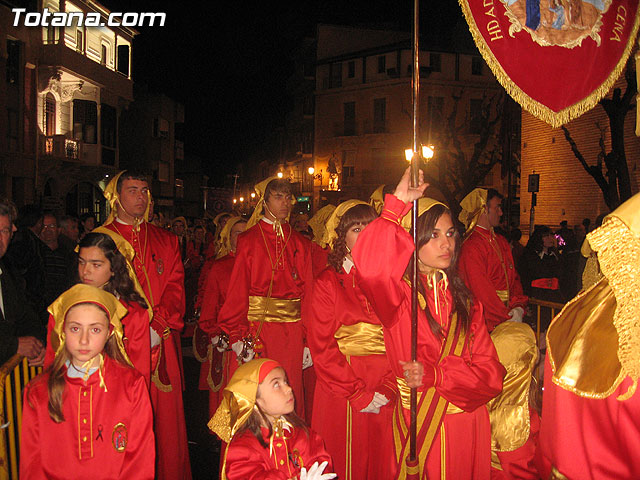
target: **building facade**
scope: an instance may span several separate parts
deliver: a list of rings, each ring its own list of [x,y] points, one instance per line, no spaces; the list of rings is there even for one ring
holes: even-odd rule
[[[70,26],[25,27],[12,25],[14,16],[9,7],[0,6],[0,35],[3,39],[3,57],[6,61],[7,85],[6,96],[0,100],[5,105],[7,124],[0,126],[6,133],[0,136],[6,143],[5,154],[6,173],[2,185],[3,194],[15,199],[18,204],[38,203],[48,210],[76,215],[93,212],[101,222],[106,213],[102,190],[109,179],[119,168],[120,152],[118,133],[121,113],[133,99],[133,82],[131,76],[131,58],[133,37],[138,33],[130,27],[88,27],[79,23],[76,16]],[[105,22],[110,12],[94,1],[42,0],[37,2],[37,9],[42,12],[45,7],[50,12],[77,12],[98,14]]]
[[[347,198],[367,198],[381,184],[395,184],[407,165],[404,151],[412,146],[412,48],[408,33],[333,26],[320,24],[317,33],[317,45],[313,171],[314,194],[316,207],[328,202],[335,203]],[[456,111],[455,122],[462,148],[470,154],[481,127],[479,120],[488,98],[500,94],[501,89],[478,53],[473,49],[430,47],[426,45],[420,51],[421,84],[420,89],[420,136],[422,143],[434,143],[436,155],[427,167],[427,172],[436,178],[443,177],[438,160],[438,139],[451,113]],[[488,185],[504,189],[500,169],[497,165],[483,181]]]
[[[581,223],[584,218],[589,218],[593,224],[598,216],[609,212],[600,189],[591,175],[587,173],[572,151],[562,129],[555,129],[524,111],[522,112],[521,181],[523,186],[527,186],[529,174],[539,174],[539,190],[534,211],[534,224],[545,225],[555,228],[565,219],[570,226]],[[606,152],[611,152],[611,135],[608,118],[602,106],[598,105],[590,111],[570,122],[566,126],[585,160],[591,166],[597,166],[601,155],[601,136]],[[625,150],[631,181],[632,193],[638,193],[640,185],[640,140],[634,133],[637,110],[631,108],[626,117],[624,127]],[[522,188],[520,211],[522,230],[529,230],[531,217],[531,195]],[[625,81],[622,77],[613,88],[625,89]],[[606,173],[606,167],[602,164],[602,172]],[[612,91],[606,96],[611,98]]]

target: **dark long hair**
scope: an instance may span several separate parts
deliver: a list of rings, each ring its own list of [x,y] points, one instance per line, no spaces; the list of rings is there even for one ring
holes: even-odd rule
[[[457,264],[460,253],[461,245],[461,238],[457,229],[455,229],[454,237],[455,241],[455,245],[451,260],[450,266],[445,270],[454,302],[454,306],[452,313],[457,312],[458,316],[458,322],[463,329],[467,330],[470,324],[470,312],[472,300],[472,296],[463,281],[458,275],[457,268]],[[453,222],[453,217],[450,210],[443,205],[436,204],[431,208],[418,217],[417,230],[417,251],[431,240],[432,233],[436,224],[442,215],[447,215],[451,217]],[[425,313],[431,329],[436,335],[441,336],[442,332],[440,324],[434,319],[427,306]],[[405,272],[405,278],[411,279],[413,267],[413,258],[412,256]],[[418,282],[418,292],[427,298],[425,287],[423,282]]]
[[[91,247],[98,247],[102,252],[110,263],[110,267],[113,274],[109,281],[102,288],[112,294],[129,303],[135,302],[144,308],[149,308],[143,297],[135,290],[134,283],[129,275],[126,258],[121,254],[112,238],[108,235],[103,233],[91,232],[86,235],[79,243],[79,249]]]
[[[346,244],[346,235],[350,228],[356,225],[364,227],[377,217],[376,211],[369,205],[363,204],[359,204],[352,207],[343,214],[336,229],[337,237],[334,242],[333,248],[328,256],[328,264],[334,268],[337,272],[341,271],[344,259],[348,252]]]

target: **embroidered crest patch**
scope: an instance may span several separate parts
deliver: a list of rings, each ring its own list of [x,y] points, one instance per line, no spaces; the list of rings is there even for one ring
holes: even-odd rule
[[[114,426],[112,434],[112,443],[115,450],[119,452],[124,452],[127,446],[128,442],[128,432],[126,427],[123,423],[119,423]]]
[[[164,263],[162,259],[160,257],[156,262],[156,269],[158,274],[161,275],[163,274],[164,270]]]

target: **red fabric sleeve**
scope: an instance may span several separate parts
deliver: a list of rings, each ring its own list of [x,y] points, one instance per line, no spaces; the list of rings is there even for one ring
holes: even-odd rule
[[[484,308],[484,315],[489,331],[491,331],[499,324],[508,319],[508,313],[510,309],[501,301],[496,292],[496,289],[493,283],[489,281],[487,273],[487,262],[490,257],[481,249],[477,248],[473,245],[463,245],[463,252],[460,257],[459,268],[460,275],[467,286],[471,291],[476,299],[481,302]]]
[[[153,309],[155,320],[164,326],[169,326],[172,330],[181,331],[184,326],[185,295],[184,288],[184,269],[178,245],[178,239],[175,235],[171,235],[170,241],[171,245],[167,254],[167,260],[164,266],[164,274],[168,277],[165,282],[161,298],[159,299],[153,299],[156,303]]]
[[[503,379],[506,371],[500,363],[493,343],[488,333],[482,313],[482,305],[476,304],[471,312],[472,318],[469,334],[469,345],[464,350],[462,356],[451,355],[444,358],[438,366],[438,377],[436,389],[447,400],[465,411],[470,412],[485,404],[502,391]]]
[[[138,377],[130,391],[135,401],[131,407],[135,415],[136,422],[132,422],[128,434],[128,443],[136,447],[126,449],[125,456],[120,477],[135,480],[153,480],[155,473],[155,438],[153,432],[153,414],[148,391],[143,378]]]
[[[207,273],[207,277],[205,281],[205,286],[203,290],[200,317],[198,323],[201,329],[211,336],[215,336],[216,332],[220,330],[217,327],[218,314],[222,303],[223,293],[220,288],[220,282],[218,276],[221,273],[213,266]]]
[[[378,317],[385,327],[391,327],[398,319],[396,312],[405,297],[402,288],[403,276],[413,251],[413,242],[411,237],[398,223],[409,204],[405,204],[393,195],[386,195],[382,215],[369,224],[359,236],[357,242],[352,251],[352,256],[357,270],[357,274],[361,280],[360,285],[363,291],[371,303]]]
[[[229,282],[232,287],[229,288],[225,302],[221,308],[218,315],[218,327],[229,335],[231,345],[248,333],[249,327],[247,318],[248,310],[248,297],[250,289],[251,275],[251,253],[249,249],[249,244],[245,240],[245,233],[238,236],[236,252],[236,258]]]
[[[340,351],[334,335],[337,329],[341,326],[335,315],[336,301],[336,294],[335,275],[330,271],[326,271],[315,281],[311,304],[311,314],[307,339],[311,351],[315,369],[319,380],[323,382],[334,395],[347,399],[355,410],[359,411],[367,406],[373,398],[375,390],[366,388],[365,382],[356,375],[344,356]]]
[[[34,393],[32,396],[32,384],[25,389],[24,395],[21,434],[19,475],[22,479],[34,479],[47,478],[43,469],[41,455],[40,456],[41,446],[39,435],[40,429],[36,405],[31,406],[30,402],[36,402],[38,399]]]
[[[128,355],[136,370],[141,373],[148,385],[150,385],[151,369],[151,357],[150,334],[149,328],[150,324],[148,310],[135,303],[128,303],[122,302],[124,306],[128,309],[128,313],[122,320],[125,336],[125,348]]]

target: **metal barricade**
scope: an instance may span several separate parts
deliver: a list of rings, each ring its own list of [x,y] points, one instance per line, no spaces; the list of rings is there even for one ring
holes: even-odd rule
[[[42,367],[30,367],[26,358],[16,354],[0,367],[0,455],[0,480],[18,480],[18,465],[21,434],[23,389],[28,382],[42,371]]]
[[[548,326],[550,322],[560,311],[565,305],[561,303],[551,302],[537,299],[530,297],[529,300],[529,308],[532,314],[535,325],[536,337],[538,345],[540,346],[540,338],[541,334]]]

